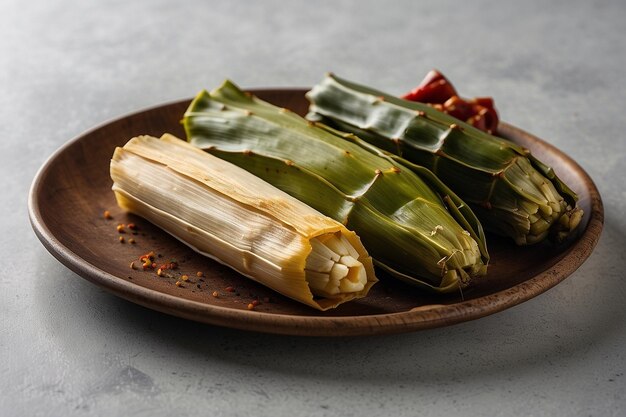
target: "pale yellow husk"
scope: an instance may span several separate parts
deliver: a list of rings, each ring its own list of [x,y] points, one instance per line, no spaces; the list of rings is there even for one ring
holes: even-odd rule
[[[244,275],[286,296],[321,310],[333,308],[344,302],[365,296],[376,281],[372,261],[357,235],[338,222],[320,213],[255,176],[240,168],[198,149],[167,133],[160,139],[144,135],[132,139],[122,148],[116,149],[111,162],[111,176],[114,182],[113,189],[120,207],[147,219],[202,254],[229,266]],[[321,259],[328,252],[329,264]]]

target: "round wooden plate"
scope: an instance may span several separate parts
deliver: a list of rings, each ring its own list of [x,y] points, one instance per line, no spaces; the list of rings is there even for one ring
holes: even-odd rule
[[[460,294],[441,296],[425,293],[384,276],[365,299],[347,303],[331,311],[319,312],[281,296],[196,253],[146,221],[118,209],[111,188],[109,162],[115,148],[134,136],[145,134],[157,136],[169,132],[184,138],[180,120],[190,101],[186,100],[152,108],[117,119],[87,132],[67,143],[48,159],[35,178],[29,195],[29,214],[34,231],[47,249],[61,262],[82,277],[129,301],[182,318],[241,329],[282,334],[340,336],[405,332],[442,326],[479,318],[508,308],[536,296],[557,284],[577,269],[591,253],[599,238],[603,224],[603,207],[599,193],[591,179],[577,163],[551,145],[513,126],[501,124],[499,134],[525,146],[538,157],[553,167],[559,176],[577,192],[585,215],[577,235],[561,246],[544,243],[529,247],[517,247],[507,239],[487,235],[491,259],[488,275]],[[304,98],[305,89],[252,90],[261,98],[304,115],[308,104]],[[159,263],[175,258],[180,266],[174,278],[160,277],[153,271],[131,269],[130,263],[149,251],[157,253]],[[137,232],[120,235],[116,229],[118,223],[136,223]],[[255,299],[262,301],[254,310],[248,310],[247,305]],[[114,218],[109,220],[103,217],[104,210],[109,210]],[[182,281],[181,274],[189,275],[189,281]],[[119,243],[119,236],[125,236],[126,243]],[[199,270],[205,275],[200,278],[195,275]],[[176,286],[177,279],[184,285]],[[136,243],[128,243],[131,237]]]

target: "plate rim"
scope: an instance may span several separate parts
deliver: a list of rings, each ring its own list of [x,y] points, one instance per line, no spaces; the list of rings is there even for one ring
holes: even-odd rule
[[[590,196],[590,217],[585,230],[554,265],[527,280],[508,288],[473,299],[461,301],[453,304],[430,304],[402,312],[341,316],[305,316],[235,309],[207,304],[167,294],[135,284],[105,271],[89,263],[60,242],[43,221],[39,198],[42,181],[57,159],[70,147],[96,131],[118,121],[162,108],[190,102],[191,98],[161,103],[109,119],[79,134],[62,145],[46,159],[35,175],[28,194],[28,212],[31,226],[44,247],[59,261],[82,278],[126,300],[160,312],[213,325],[267,333],[304,336],[360,336],[378,334],[401,333],[446,326],[477,319],[502,311],[538,296],[564,280],[583,264],[593,251],[600,237],[604,221],[604,212],[602,200],[596,185],[586,171],[573,159],[553,145],[519,128],[501,121],[499,127],[506,136],[517,135],[526,136],[537,144],[556,154],[568,164],[573,166],[582,177]],[[305,94],[308,88],[248,88],[252,94],[275,93]]]

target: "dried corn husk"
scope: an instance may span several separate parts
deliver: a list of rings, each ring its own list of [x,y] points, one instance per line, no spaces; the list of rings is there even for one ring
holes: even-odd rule
[[[144,136],[133,138],[122,148],[117,148],[111,162],[111,176],[114,182],[113,188],[119,205],[123,208],[145,218],[160,227],[198,252],[227,265],[244,275],[289,297],[321,310],[332,308],[346,301],[365,296],[376,280],[371,260],[356,234],[343,226],[244,170],[202,151],[171,135],[165,135],[160,139]]]

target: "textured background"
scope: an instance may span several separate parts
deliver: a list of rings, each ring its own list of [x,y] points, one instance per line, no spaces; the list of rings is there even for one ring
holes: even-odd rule
[[[0,172],[2,182],[0,294],[0,416],[96,415],[181,416],[203,414],[221,416],[292,415],[483,415],[622,416],[626,414],[626,282],[624,272],[626,194],[624,190],[626,81],[626,4],[622,1],[491,1],[453,2],[297,1],[231,2],[4,0],[0,3]],[[453,327],[402,335],[351,339],[311,339],[254,334],[186,322],[124,302],[77,277],[48,254],[29,228],[26,206],[28,188],[38,168],[54,150],[79,133],[106,120],[151,105],[193,96],[201,88],[214,86],[227,76],[244,87],[311,86],[327,70],[397,94],[411,88],[434,66],[442,70],[465,96],[492,95],[503,119],[548,140],[580,162],[597,183],[606,207],[605,230],[593,256],[566,281],[539,297],[505,312]]]

